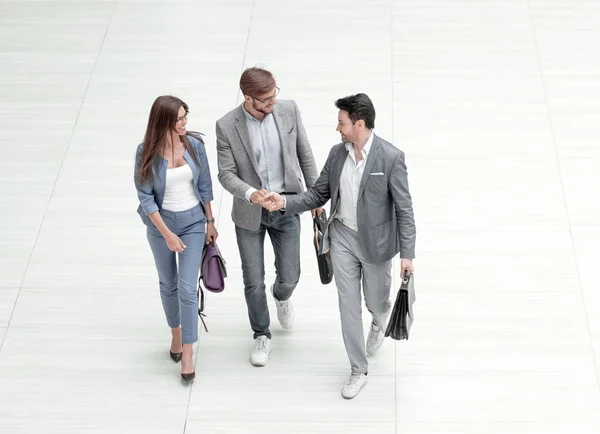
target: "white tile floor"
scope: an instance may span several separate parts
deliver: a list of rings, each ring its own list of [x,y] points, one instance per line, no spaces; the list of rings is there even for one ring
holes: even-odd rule
[[[364,0],[42,1],[0,0],[0,157],[3,163],[0,187],[0,433],[459,433],[597,433],[600,429],[600,266],[600,170],[600,50],[600,3],[590,0]],[[335,287],[320,285],[309,236],[309,217],[304,215],[303,276],[295,297],[298,318],[294,332],[286,333],[274,324],[274,348],[268,368],[255,369],[247,362],[251,341],[230,211],[231,197],[217,185],[213,122],[240,102],[236,84],[244,67],[259,64],[275,71],[283,97],[298,101],[319,167],[336,140],[334,99],[352,93],[367,92],[377,105],[377,132],[406,151],[417,220],[417,319],[410,342],[387,342],[371,365],[369,383],[355,401],[345,401],[338,394],[349,370],[341,338]],[[224,294],[208,296],[209,334],[201,333],[196,367],[198,377],[192,388],[180,385],[177,366],[168,359],[169,334],[163,318],[151,255],[137,214],[132,175],[134,149],[143,134],[150,104],[159,94],[177,94],[191,106],[191,127],[206,133],[215,186],[215,203],[222,246],[231,270]]]

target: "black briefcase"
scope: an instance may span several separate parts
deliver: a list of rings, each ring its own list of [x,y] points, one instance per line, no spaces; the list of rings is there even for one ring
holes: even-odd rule
[[[313,240],[318,264],[320,279],[323,284],[329,284],[333,278],[333,269],[329,249],[325,252],[322,251],[323,243],[323,236],[327,223],[326,211],[323,209],[320,215],[316,216],[313,220],[314,235]]]
[[[405,273],[401,285],[397,295],[396,300],[388,324],[385,334],[386,337],[390,337],[395,340],[409,340],[410,330],[414,320],[413,304],[415,300],[414,279],[413,274]]]

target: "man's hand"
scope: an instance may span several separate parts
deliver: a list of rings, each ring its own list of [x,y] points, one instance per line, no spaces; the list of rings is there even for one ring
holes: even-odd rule
[[[405,278],[404,277],[404,272],[406,271],[410,274],[414,272],[414,267],[412,259],[401,258],[401,279]]]
[[[284,207],[284,199],[280,194],[273,192],[265,194],[267,195],[264,198],[263,205],[266,209],[272,212],[279,210]]]
[[[258,204],[262,206],[264,206],[264,198],[268,192],[267,190],[263,189],[254,192],[250,197],[250,201],[253,203]]]
[[[323,210],[323,208],[319,208],[311,210],[312,217],[313,219],[317,216],[320,216]]]

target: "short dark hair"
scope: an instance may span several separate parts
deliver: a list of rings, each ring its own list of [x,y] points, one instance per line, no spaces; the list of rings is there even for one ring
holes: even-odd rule
[[[254,97],[271,91],[276,85],[275,78],[271,72],[261,68],[256,67],[246,68],[240,79],[240,88],[243,94]]]
[[[375,125],[375,109],[371,100],[367,95],[363,93],[349,96],[336,100],[335,104],[338,109],[347,111],[349,117],[354,125],[358,120],[362,120],[365,122],[365,126],[369,129],[374,129]]]

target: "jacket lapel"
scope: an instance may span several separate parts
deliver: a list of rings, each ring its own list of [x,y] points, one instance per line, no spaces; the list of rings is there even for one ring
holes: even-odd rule
[[[246,151],[254,169],[257,175],[260,174],[257,161],[254,152],[248,131],[245,115],[242,108],[241,104],[236,111],[236,122],[235,126],[239,136],[242,144]]]
[[[374,164],[378,156],[380,146],[379,142],[379,138],[375,135],[374,135],[371,149],[368,155],[365,167],[359,188],[358,197],[359,199],[364,191],[364,190]]]
[[[187,162],[192,171],[193,175],[194,183],[196,184],[199,178],[199,175],[200,167],[197,166],[193,158],[186,149],[183,156],[185,161]]]
[[[333,187],[331,196],[332,200],[331,215],[333,215],[337,207],[337,203],[339,199],[339,190],[341,178],[342,171],[348,157],[348,152],[345,146],[346,145],[342,145],[339,150],[333,163],[331,168],[332,174],[331,172],[330,178],[334,184],[329,187]]]
[[[281,145],[284,168],[290,167],[287,160],[290,155],[291,155],[290,150],[290,142],[289,144],[290,136],[288,133],[292,128],[289,120],[285,113],[284,113],[276,103],[272,115],[278,131]]]

